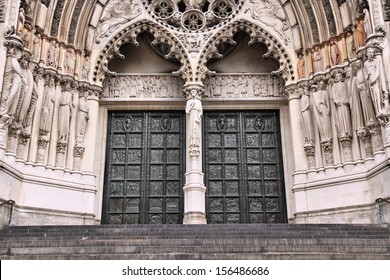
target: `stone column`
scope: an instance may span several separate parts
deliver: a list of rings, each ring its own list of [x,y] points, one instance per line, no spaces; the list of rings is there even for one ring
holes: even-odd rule
[[[301,116],[300,95],[296,84],[286,86],[286,96],[289,101],[289,105],[290,123],[292,135],[293,154],[291,155],[294,159],[295,170],[294,174],[293,189],[292,189],[294,196],[296,212],[303,212],[308,210],[306,192],[305,185],[307,177],[308,164],[306,159],[307,155],[310,161],[312,157],[309,153],[314,151],[307,147],[305,151],[304,142],[304,138],[303,131],[301,128],[301,121],[300,123]]]
[[[363,128],[361,130],[360,128],[357,132],[358,137],[360,138],[363,143],[365,152],[365,157],[372,157],[373,155],[373,149],[371,141],[371,136],[368,130],[369,129]]]
[[[205,224],[206,222],[205,204],[206,188],[204,184],[204,175],[202,171],[202,112],[201,94],[203,93],[203,87],[195,85],[185,88],[185,92],[187,97],[186,112],[186,182],[183,189],[184,193],[184,224]]]
[[[307,163],[305,159],[306,157],[303,140],[304,140],[303,130],[301,128],[301,123],[300,119],[301,115],[300,96],[297,85],[287,85],[286,88],[286,95],[289,101],[290,121],[291,128],[292,132],[292,138],[294,150],[294,154],[295,170],[296,172],[305,171],[307,170]]]

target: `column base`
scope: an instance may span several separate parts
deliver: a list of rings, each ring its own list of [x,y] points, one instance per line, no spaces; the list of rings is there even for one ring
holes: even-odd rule
[[[207,224],[206,215],[205,213],[199,212],[186,212],[188,213],[184,213],[183,224]]]

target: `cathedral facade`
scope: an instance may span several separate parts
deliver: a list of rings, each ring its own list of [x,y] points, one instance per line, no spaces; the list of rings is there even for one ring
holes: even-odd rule
[[[0,225],[140,224],[271,223],[389,223],[390,217],[390,0],[90,0],[0,0]]]

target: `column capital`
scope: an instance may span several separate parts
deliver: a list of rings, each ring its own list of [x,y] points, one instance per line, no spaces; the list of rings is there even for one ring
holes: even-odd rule
[[[197,99],[201,99],[201,98],[205,91],[204,85],[202,84],[185,84],[183,88],[184,94],[187,100],[189,99],[193,99],[194,94]]]
[[[285,89],[285,95],[289,101],[293,100],[294,99],[300,99],[300,94],[298,90],[298,84],[289,84],[291,85],[287,85]]]

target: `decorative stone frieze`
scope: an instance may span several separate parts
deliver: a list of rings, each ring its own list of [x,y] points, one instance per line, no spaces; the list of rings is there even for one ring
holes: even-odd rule
[[[162,98],[160,99],[175,98],[183,98],[183,89],[182,80],[177,76],[161,74],[157,75],[128,75],[124,76],[120,75],[108,78],[104,93],[103,94],[103,98],[118,99],[129,99],[134,98],[151,99]]]

